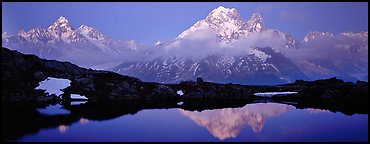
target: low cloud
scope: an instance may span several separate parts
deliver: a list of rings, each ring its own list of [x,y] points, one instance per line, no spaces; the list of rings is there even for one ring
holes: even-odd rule
[[[253,49],[257,48],[270,47],[277,52],[282,52],[285,56],[293,61],[312,60],[317,60],[324,59],[331,62],[337,63],[345,60],[358,61],[368,63],[368,51],[367,40],[361,39],[357,37],[353,37],[341,35],[337,35],[318,39],[314,39],[308,42],[302,44],[300,48],[296,49],[292,48],[286,48],[285,45],[287,41],[283,35],[277,36],[275,31],[269,30],[257,33],[253,33],[247,36],[239,38],[239,40],[230,44],[220,43],[215,32],[209,29],[202,29],[192,33],[185,37],[160,46],[153,45],[151,46],[146,45],[140,46],[137,50],[125,52],[118,59],[124,62],[140,62],[149,61],[160,57],[165,58],[175,57],[185,59],[201,59],[213,55],[224,55],[229,57],[240,56],[246,56],[251,54]],[[111,58],[118,58],[116,56]]]
[[[294,60],[316,60],[323,59],[328,60],[335,63],[345,60],[354,60],[368,63],[368,51],[367,38],[365,42],[363,39],[353,37],[340,35],[336,35],[331,37],[326,37],[319,39],[315,39],[310,41],[306,43],[299,49],[285,49],[286,56]]]
[[[203,29],[193,34],[193,33],[182,39],[178,39],[166,46],[158,48],[152,51],[153,57],[173,57],[171,56],[186,58],[198,58],[200,59],[212,55],[238,56],[249,55],[254,48],[259,47],[271,47],[277,50],[283,48],[285,45],[286,41],[284,37],[278,37],[274,36],[274,31],[270,30],[257,33],[253,33],[247,36],[241,38],[237,41],[230,44],[226,44],[218,41],[217,35],[213,30]]]

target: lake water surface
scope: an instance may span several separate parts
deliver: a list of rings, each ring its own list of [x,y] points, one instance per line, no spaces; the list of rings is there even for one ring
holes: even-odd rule
[[[314,109],[310,108],[302,109],[297,109],[293,106],[284,104],[274,103],[256,103],[237,108],[228,108],[198,111],[189,111],[178,108],[162,109],[148,109],[140,110],[131,114],[125,114],[109,119],[102,120],[98,118],[92,119],[81,117],[70,117],[71,121],[66,124],[59,124],[55,126],[44,126],[47,128],[41,128],[32,133],[24,134],[15,141],[27,142],[54,141],[147,141],[151,142],[162,141],[200,141],[204,142],[213,141],[236,141],[240,142],[257,141],[368,141],[368,114],[362,114],[346,115],[339,112],[334,113],[327,110]],[[59,117],[67,117],[74,114],[73,110],[70,113],[60,105],[56,104],[45,109],[37,109],[37,113],[42,116]]]

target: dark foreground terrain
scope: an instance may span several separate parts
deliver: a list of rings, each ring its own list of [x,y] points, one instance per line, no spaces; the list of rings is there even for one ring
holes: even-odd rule
[[[334,78],[314,81],[304,81],[298,80],[293,83],[283,85],[271,86],[261,86],[230,84],[221,84],[206,82],[199,78],[197,81],[185,81],[178,84],[164,84],[149,82],[144,82],[136,78],[121,75],[113,72],[88,69],[79,67],[68,62],[63,62],[41,59],[33,55],[25,55],[16,51],[12,51],[2,47],[2,126],[3,140],[14,140],[27,133],[34,133],[43,128],[55,127],[61,124],[70,124],[78,120],[82,117],[95,120],[103,120],[110,119],[127,114],[132,114],[144,109],[161,108],[181,108],[187,110],[196,110],[200,111],[208,109],[214,109],[232,107],[241,107],[249,103],[262,102],[276,102],[289,104],[299,108],[313,108],[326,109],[335,112],[339,111],[345,114],[350,115],[357,113],[364,114],[368,114],[368,82],[359,81],[355,83],[349,82]],[[61,97],[51,97],[46,95],[44,90],[35,90],[39,82],[44,80],[49,77],[62,78],[71,80],[71,86],[63,89],[64,93]],[[52,116],[39,114],[36,109],[60,103],[64,108],[71,111],[71,115],[60,115]],[[273,92],[295,91],[299,93],[281,97],[274,97],[268,98],[255,96],[254,93],[261,92]],[[86,96],[89,99],[87,103],[80,105],[70,105],[70,94],[78,94]],[[28,126],[23,129],[14,129],[14,127],[22,127],[22,124],[30,124],[21,122],[26,120],[35,126]],[[182,95],[177,94],[177,90],[182,90],[184,94]],[[182,105],[177,105],[181,101],[185,103]]]

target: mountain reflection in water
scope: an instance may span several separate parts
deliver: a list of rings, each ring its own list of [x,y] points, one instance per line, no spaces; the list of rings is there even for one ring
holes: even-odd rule
[[[199,125],[207,128],[210,133],[221,140],[228,138],[235,138],[246,125],[249,125],[255,133],[260,133],[267,118],[271,117],[278,116],[287,112],[294,109],[294,106],[282,104],[274,103],[259,103],[257,104],[249,104],[241,108],[228,108],[212,110],[205,110],[200,112],[194,111],[187,111],[180,109],[181,113],[192,120]]]
[[[254,103],[238,101],[184,101],[182,105],[177,105],[178,101],[146,102],[132,101],[131,102],[88,102],[76,105],[69,103],[43,104],[19,103],[7,103],[2,106],[2,141],[31,141],[35,142],[48,141],[167,141],[368,141],[367,114],[361,114],[347,115],[326,110],[308,107],[297,109],[295,105],[291,105],[271,102],[265,103]]]

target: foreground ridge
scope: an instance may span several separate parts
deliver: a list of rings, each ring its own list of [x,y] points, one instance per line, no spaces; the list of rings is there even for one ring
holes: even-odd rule
[[[70,101],[71,99],[71,94],[78,94],[86,96],[92,102],[96,101],[129,100],[143,101],[170,100],[178,101],[195,100],[252,100],[261,99],[253,94],[260,92],[273,92],[294,91],[299,93],[282,97],[272,97],[271,99],[283,100],[292,102],[296,102],[298,107],[307,105],[319,107],[329,108],[343,111],[367,113],[368,95],[368,82],[358,81],[357,83],[347,82],[335,78],[313,81],[308,81],[298,80],[293,83],[273,86],[255,85],[225,84],[221,84],[205,82],[200,78],[195,81],[185,81],[178,84],[165,84],[150,82],[144,82],[136,78],[122,75],[113,72],[92,70],[92,69],[81,68],[68,62],[63,62],[41,59],[33,55],[25,55],[18,52],[2,48],[2,101]],[[49,77],[62,78],[71,80],[71,86],[61,90],[65,93],[58,97],[51,97],[44,94],[44,90],[35,90],[39,82]],[[177,94],[181,90],[183,94]]]

